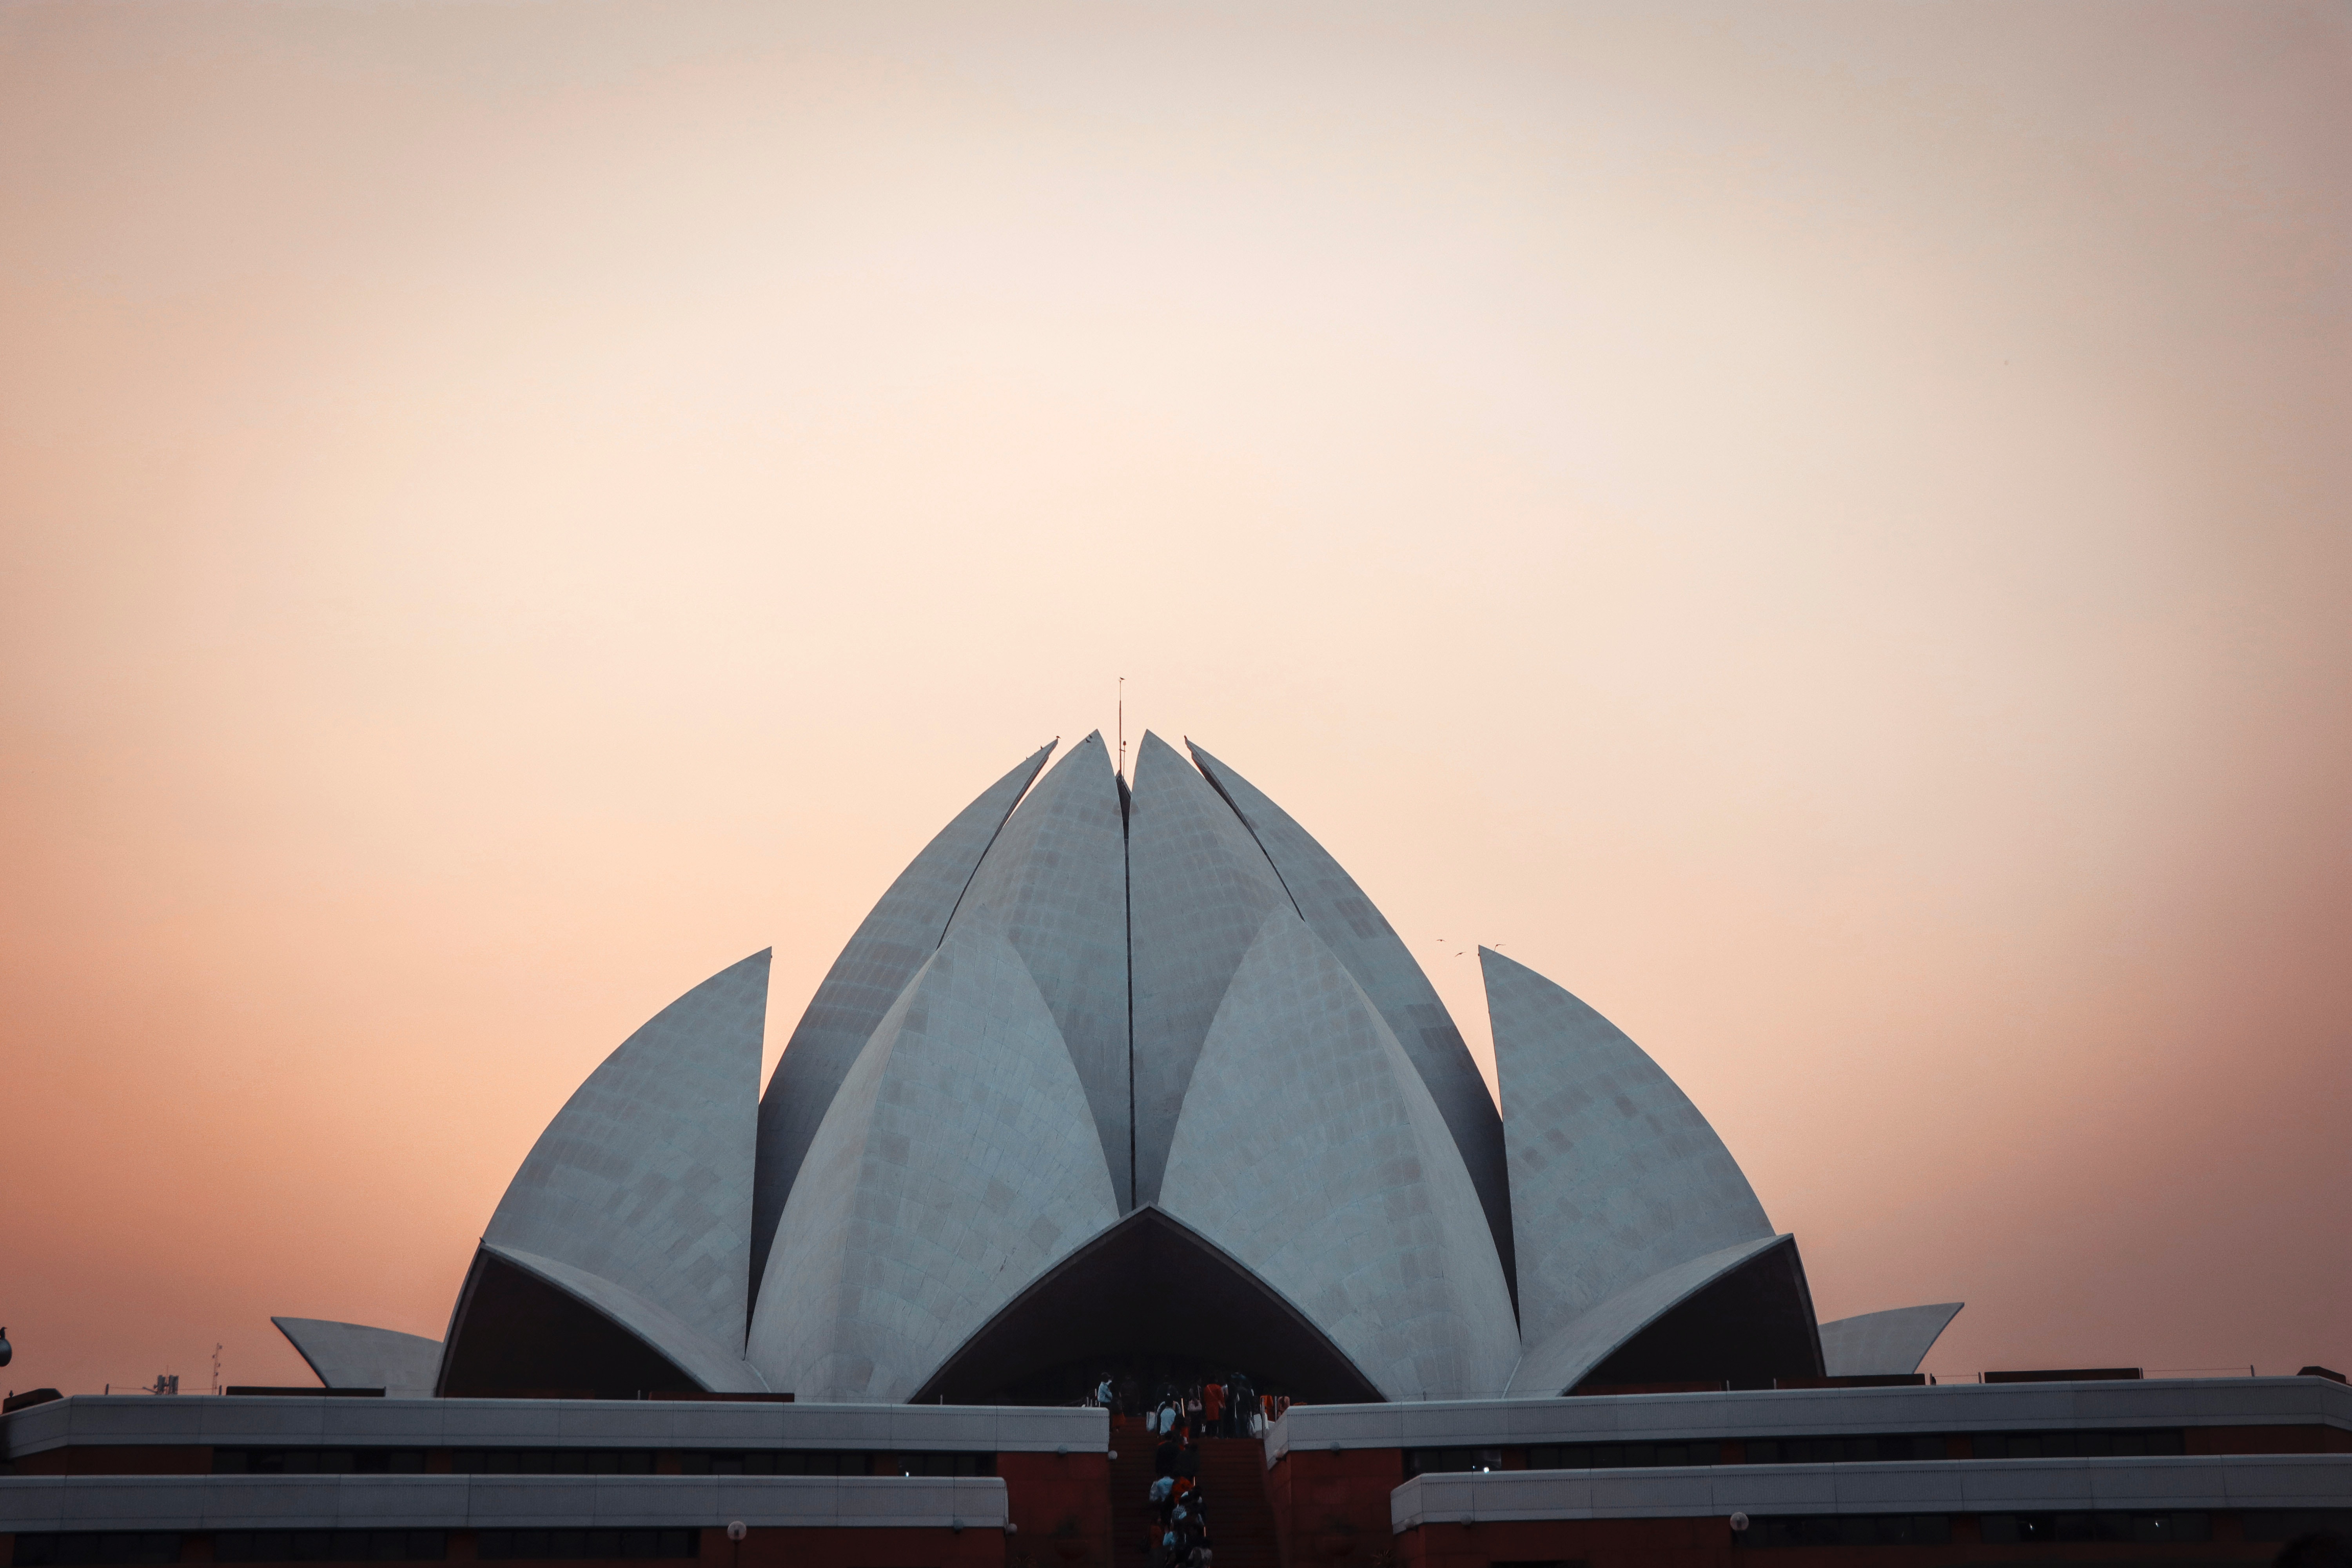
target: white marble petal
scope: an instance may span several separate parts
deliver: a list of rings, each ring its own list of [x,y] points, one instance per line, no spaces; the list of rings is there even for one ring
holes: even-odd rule
[[[1386,1022],[1430,1092],[1475,1189],[1504,1271],[1517,1289],[1509,1183],[1498,1110],[1454,1023],[1406,945],[1340,864],[1290,816],[1240,775],[1197,744],[1187,742],[1202,773],[1234,808],[1265,852],[1302,919],[1350,973]]]
[[[1036,784],[997,837],[968,887],[952,923],[984,918],[997,925],[1027,967],[1077,1071],[1122,1209],[1132,1205],[1125,826],[1115,776],[1098,731],[1083,739]]]
[[[707,1391],[723,1393],[767,1393],[767,1385],[730,1340],[724,1343],[709,1339],[664,1308],[605,1279],[561,1261],[486,1241],[484,1250],[582,1301],[652,1346]]]
[[[1541,1340],[1532,1340],[1507,1385],[1510,1394],[1560,1394],[1570,1389],[1623,1343],[1680,1303],[1788,1237],[1767,1236],[1680,1262],[1639,1280],[1557,1327]]]
[[[331,1321],[280,1316],[270,1319],[328,1388],[382,1388],[388,1398],[429,1397],[433,1393],[442,1352],[442,1341],[376,1327]]]
[[[1906,1375],[1916,1373],[1929,1350],[1965,1303],[1948,1302],[1875,1311],[1820,1324],[1820,1333],[1827,1373],[1833,1376]]]
[[[824,977],[790,1038],[760,1104],[750,1275],[755,1297],[775,1226],[804,1153],[840,1083],[881,1017],[940,942],[958,902],[985,854],[1053,748],[1048,743],[1006,773],[953,818],[908,864],[858,927]]]
[[[1426,1087],[1354,977],[1291,909],[1271,912],[1237,970],[1201,1052],[1171,1149],[1160,1203],[1296,1304],[1391,1399],[1471,1397],[1501,1393],[1518,1351],[1508,1291],[1474,1188]]]
[[[1120,1209],[1080,1079],[1029,968],[994,921],[964,912],[879,1025],[834,1100],[788,1200],[753,1320],[749,1352],[772,1384],[806,1400],[893,1401],[907,1399],[951,1352],[1045,1268],[1118,1220]]]
[[[605,1281],[681,1323],[700,1342],[739,1345],[746,1311],[756,1103],[770,956],[764,950],[699,984],[632,1035],[596,1068],[550,1123],[514,1177],[484,1233],[485,1246],[546,1259]],[[656,1342],[656,1347],[685,1366],[688,1354]]]
[[[1155,734],[1147,731],[1138,751],[1129,828],[1129,863],[1134,1005],[1136,1203],[1150,1203],[1158,1196],[1171,1142],[1202,1044],[1234,974],[1268,913],[1290,903],[1264,853],[1234,812],[1197,772]]]
[[[1499,1076],[1517,1238],[1520,1319],[1526,1342],[1533,1346],[1629,1288],[1685,1261],[1773,1235],[1769,1219],[1738,1166],[1695,1105],[1639,1047],[1575,996],[1522,964],[1481,948]]]

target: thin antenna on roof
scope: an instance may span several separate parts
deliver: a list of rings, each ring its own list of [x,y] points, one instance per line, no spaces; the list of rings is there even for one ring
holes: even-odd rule
[[[1118,742],[1118,773],[1123,779],[1126,745],[1124,738],[1123,710],[1124,676],[1118,678],[1118,718],[1117,724]]]

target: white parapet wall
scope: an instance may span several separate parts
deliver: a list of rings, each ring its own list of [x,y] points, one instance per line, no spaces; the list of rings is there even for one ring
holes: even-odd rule
[[[1103,1410],[1061,1407],[811,1404],[759,1402],[396,1399],[286,1396],[178,1397],[80,1395],[37,1405],[0,1417],[0,1454],[14,1459],[68,1446],[528,1447],[785,1448],[982,1452],[1107,1452],[1110,1432]]]
[[[1003,1529],[1008,1518],[1004,1481],[995,1478],[428,1476],[0,1477],[0,1533],[110,1531],[614,1528],[708,1528],[740,1521],[751,1528]]]
[[[1294,1406],[1273,1426],[1266,1442],[1267,1463],[1274,1464],[1293,1449],[1472,1447],[1873,1434],[2234,1426],[2325,1426],[2352,1432],[2352,1388],[2323,1378],[2299,1376],[2237,1379],[2105,1381],[1815,1389]]]
[[[1399,1533],[1422,1525],[1566,1520],[1799,1515],[2337,1509],[2352,1505],[2352,1454],[1705,1467],[1610,1470],[1526,1470],[1420,1476],[1397,1488],[1391,1496],[1391,1529]]]

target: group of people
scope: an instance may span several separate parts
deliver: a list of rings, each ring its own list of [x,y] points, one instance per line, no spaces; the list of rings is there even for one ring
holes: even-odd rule
[[[1147,1493],[1153,1515],[1148,1544],[1150,1568],[1211,1568],[1214,1550],[1208,1520],[1206,1492],[1200,1483],[1197,1448],[1163,1438],[1155,1455],[1155,1475]]]
[[[1258,1393],[1244,1376],[1235,1375],[1223,1382],[1203,1380],[1185,1388],[1164,1384],[1156,1400],[1139,1410],[1145,1431],[1155,1442],[1153,1477],[1147,1494],[1151,1510],[1149,1544],[1150,1568],[1212,1568],[1213,1546],[1205,1492],[1200,1482],[1199,1440],[1211,1436],[1257,1436],[1289,1406],[1287,1396]],[[1132,1385],[1123,1388],[1108,1373],[1094,1389],[1088,1403],[1101,1405],[1123,1420],[1129,1406],[1138,1404]]]
[[[1106,1373],[1083,1403],[1109,1410],[1116,1419],[1140,1413],[1147,1430],[1158,1437],[1176,1436],[1181,1443],[1190,1443],[1202,1436],[1262,1436],[1266,1427],[1290,1406],[1288,1396],[1257,1392],[1244,1375],[1236,1373],[1223,1382],[1198,1381],[1184,1388],[1164,1384],[1156,1398],[1147,1404],[1139,1399],[1136,1379],[1117,1380]]]

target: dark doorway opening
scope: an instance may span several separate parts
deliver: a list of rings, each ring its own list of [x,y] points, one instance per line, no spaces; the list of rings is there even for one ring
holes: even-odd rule
[[[1378,1403],[1383,1398],[1344,1353],[1290,1305],[1221,1249],[1155,1206],[1146,1206],[1072,1254],[1025,1289],[960,1348],[913,1397],[915,1402],[1037,1405],[1076,1403],[1107,1373],[1153,1397],[1159,1383],[1184,1384],[1241,1373],[1262,1393],[1283,1393],[1300,1403]]]
[[[1787,1237],[1700,1289],[1636,1333],[1588,1374],[1577,1387],[1706,1381],[1726,1383],[1735,1388],[1770,1388],[1777,1378],[1821,1378],[1823,1363],[1810,1292],[1793,1237]]]
[[[700,1384],[643,1340],[576,1298],[484,1250],[478,1249],[461,1293],[436,1393],[445,1397],[560,1397],[634,1399],[641,1394],[699,1392]]]

